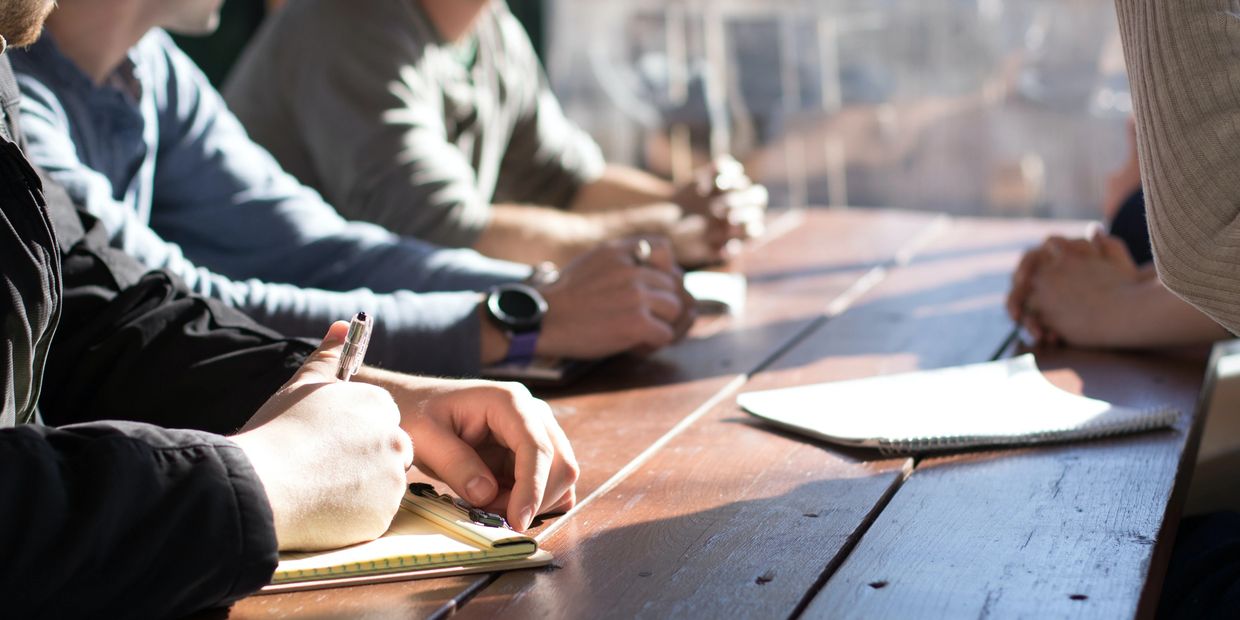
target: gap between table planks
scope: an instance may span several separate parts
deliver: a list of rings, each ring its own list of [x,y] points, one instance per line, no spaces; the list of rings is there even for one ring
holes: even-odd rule
[[[898,488],[902,473],[912,461],[834,449],[768,430],[743,419],[730,397],[715,406],[604,495],[579,510],[544,542],[557,556],[558,571],[508,573],[476,594],[463,609],[463,617],[790,616],[799,610]],[[823,324],[744,385],[747,391],[991,359],[1012,330],[1000,307],[1010,271],[1022,249],[1065,226],[955,221],[922,251],[912,255],[846,311]]]
[[[689,417],[703,413],[707,404],[731,391],[746,376],[816,326],[828,312],[842,312],[854,293],[879,281],[890,267],[906,259],[908,253],[936,234],[946,220],[943,216],[884,210],[812,209],[789,217],[802,218],[777,239],[739,257],[732,268],[750,277],[748,306],[742,317],[705,320],[695,328],[691,339],[643,360],[621,359],[603,364],[571,389],[541,393],[551,403],[584,469],[577,490],[585,501],[600,488],[623,477],[631,463],[639,462]],[[254,597],[241,601],[230,610],[229,618],[265,617],[308,614],[318,617],[407,617],[451,613],[489,580],[464,577]]]
[[[1201,423],[1194,414],[1204,359],[1064,351],[1039,353],[1039,363],[1053,381],[1068,390],[1134,407],[1173,405],[1183,414],[1174,429],[1084,443],[938,457],[921,461],[839,571],[808,607],[806,617],[894,618],[915,615],[922,618],[1039,616],[1046,617],[1151,617],[1193,462]]]

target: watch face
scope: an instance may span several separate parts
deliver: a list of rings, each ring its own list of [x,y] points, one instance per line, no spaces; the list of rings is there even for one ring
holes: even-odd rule
[[[546,303],[534,289],[523,285],[514,284],[500,287],[494,291],[487,302],[492,315],[502,323],[512,329],[517,330],[536,328],[540,325],[542,318],[546,311]]]

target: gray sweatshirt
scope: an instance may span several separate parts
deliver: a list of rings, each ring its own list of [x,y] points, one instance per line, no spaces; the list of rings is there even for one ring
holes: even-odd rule
[[[488,224],[493,202],[568,207],[580,186],[600,177],[605,162],[593,140],[567,119],[551,91],[526,33],[501,1],[492,3],[480,17],[472,35],[458,43],[445,43],[416,0],[297,0],[272,17],[236,66],[224,90],[229,104],[255,140],[266,147],[291,173],[318,190],[346,216],[376,223],[388,229],[446,246],[471,247]]]
[[[1168,288],[1235,333],[1240,333],[1240,12],[1240,4],[1233,0],[1116,0],[1138,127],[1138,144],[1151,238],[1159,275]]]

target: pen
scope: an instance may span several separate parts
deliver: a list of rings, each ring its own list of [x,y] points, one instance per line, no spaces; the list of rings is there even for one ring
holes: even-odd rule
[[[352,319],[350,323],[341,355],[336,375],[339,380],[347,382],[361,367],[371,334],[372,322],[369,316],[364,312],[359,312]]]

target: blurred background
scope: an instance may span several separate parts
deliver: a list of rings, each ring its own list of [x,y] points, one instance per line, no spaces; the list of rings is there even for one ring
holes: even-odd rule
[[[569,115],[595,137],[611,160],[636,164],[681,180],[714,153],[733,152],[772,193],[772,206],[880,206],[976,215],[1099,218],[1107,176],[1126,160],[1125,124],[1131,108],[1112,0],[624,0],[508,0],[540,51],[551,83]],[[227,0],[221,30],[211,38],[180,41],[216,82],[224,77],[236,53],[275,1]]]

